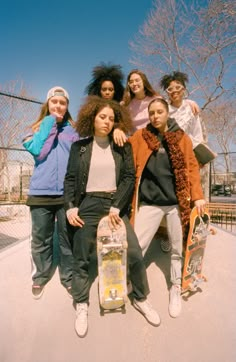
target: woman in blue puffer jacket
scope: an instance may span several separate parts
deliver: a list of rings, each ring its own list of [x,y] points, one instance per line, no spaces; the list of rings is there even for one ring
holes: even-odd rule
[[[74,123],[68,110],[69,98],[68,92],[61,87],[57,86],[49,90],[47,94],[47,101],[43,104],[39,118],[32,125],[30,129],[30,133],[23,139],[23,146],[34,156],[35,164],[33,174],[31,178],[27,204],[30,208],[32,223],[31,254],[32,258],[32,293],[34,298],[38,299],[42,296],[45,286],[50,279],[52,274],[53,262],[53,238],[56,224],[59,249],[59,263],[58,261],[60,279],[62,284],[70,295],[72,272],[72,252],[70,243],[68,237],[66,225],[66,218],[64,208],[63,185],[71,144],[78,139],[78,134],[74,129]]]

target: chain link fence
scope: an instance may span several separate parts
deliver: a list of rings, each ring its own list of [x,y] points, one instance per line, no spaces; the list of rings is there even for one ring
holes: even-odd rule
[[[0,250],[7,247],[12,244],[26,239],[30,234],[30,230],[31,226],[29,209],[25,204],[29,187],[29,183],[32,173],[34,165],[33,157],[22,148],[22,139],[26,133],[28,128],[38,117],[42,103],[37,100],[4,92],[0,92],[0,182]]]

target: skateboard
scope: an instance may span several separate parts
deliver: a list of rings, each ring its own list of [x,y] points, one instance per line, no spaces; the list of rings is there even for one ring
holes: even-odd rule
[[[121,219],[121,226],[117,229],[110,229],[108,222],[108,216],[104,216],[99,222],[97,230],[97,247],[98,269],[98,286],[100,309],[101,314],[103,314],[105,310],[113,310],[120,309],[125,313],[125,304],[128,300],[127,295],[127,246],[128,248],[126,228],[124,223]]]
[[[200,217],[198,215],[196,206],[191,210],[190,219],[190,224],[186,247],[184,263],[182,279],[182,294],[188,291],[190,292],[195,292],[199,290],[199,284],[208,280],[206,278],[202,273],[202,269],[205,249],[206,247],[207,236],[210,234],[215,234],[215,230],[210,226],[210,217],[209,212],[206,208],[204,215]]]

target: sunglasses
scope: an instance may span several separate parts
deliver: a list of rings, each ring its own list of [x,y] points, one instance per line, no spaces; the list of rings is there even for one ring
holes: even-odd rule
[[[184,89],[185,88],[181,85],[175,85],[177,86],[172,86],[167,88],[166,91],[166,92],[170,94],[174,92],[178,92]]]

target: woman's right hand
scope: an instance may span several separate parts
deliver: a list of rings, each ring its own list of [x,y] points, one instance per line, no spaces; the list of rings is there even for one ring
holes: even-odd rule
[[[63,121],[64,116],[56,111],[55,111],[52,113],[50,114],[56,118],[56,122],[59,123]]]
[[[127,140],[127,138],[124,132],[118,128],[116,128],[113,133],[113,139],[116,144],[121,147],[123,147]]]
[[[80,218],[78,214],[79,210],[76,206],[75,208],[68,209],[66,212],[66,214],[68,221],[72,226],[77,227],[82,227],[84,225],[84,221]]]

